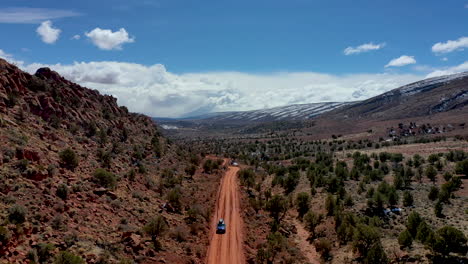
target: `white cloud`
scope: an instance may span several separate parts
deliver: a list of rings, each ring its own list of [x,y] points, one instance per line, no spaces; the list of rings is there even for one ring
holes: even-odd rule
[[[449,60],[448,59],[447,57],[444,57],[440,59],[445,62]]]
[[[58,39],[61,32],[61,30],[57,28],[54,28],[51,21],[49,20],[41,23],[39,27],[36,30],[37,33],[41,38],[44,43],[51,44],[55,43]]]
[[[410,56],[404,55],[397,58],[393,59],[384,67],[399,67],[411,64],[415,64],[416,63],[416,59],[415,61],[414,56]]]
[[[119,103],[126,106],[132,111],[143,113],[151,116],[170,117],[175,117],[219,111],[250,110],[294,104],[330,101],[347,101],[362,100],[382,93],[414,81],[420,80],[423,76],[408,74],[365,74],[335,75],[311,72],[302,72],[290,73],[282,72],[267,74],[252,74],[237,72],[218,72],[175,74],[167,71],[163,65],[157,64],[149,66],[139,64],[107,61],[100,62],[76,62],[70,65],[57,64],[53,65],[32,64],[23,67],[32,74],[37,68],[47,66],[57,71],[67,78],[82,85],[116,97]]]
[[[1,49],[0,50],[0,58],[7,59],[5,60],[10,60],[12,59],[12,55],[5,52]]]
[[[468,61],[465,61],[465,62],[459,65],[436,70],[430,73],[426,76],[427,78],[440,76],[452,74],[459,73],[463,72],[468,71]]]
[[[45,20],[61,18],[67,17],[80,16],[81,14],[73,11],[67,10],[54,9],[40,8],[0,8],[0,23],[30,23],[34,24],[39,23]]]
[[[22,61],[16,60],[13,56],[13,55],[7,53],[1,49],[0,50],[0,58],[4,59],[13,64],[19,66],[19,67],[24,65],[24,62]]]
[[[168,72],[162,64],[156,64],[150,66],[132,63],[109,61],[98,62],[77,62],[65,65],[61,64],[50,65],[35,63],[31,64],[17,63],[22,69],[33,74],[39,67],[49,67],[58,72],[66,78],[81,85],[118,98],[118,104],[126,106],[132,111],[160,117],[176,117],[220,111],[250,110],[295,104],[331,101],[348,101],[363,100],[409,83],[422,79],[425,75],[384,73],[380,74],[360,74],[338,75],[310,72],[279,72],[267,74],[253,74],[238,72],[212,72],[177,74]],[[13,56],[0,50],[0,57],[6,57],[11,62],[15,61]]]
[[[85,35],[98,47],[103,50],[118,50],[122,49],[122,45],[126,43],[132,43],[135,41],[134,38],[129,37],[129,35],[126,30],[121,27],[119,31],[113,32],[108,29],[96,28],[90,32],[86,32]]]
[[[70,39],[74,40],[78,40],[82,37],[81,36],[77,34],[78,35],[75,35]]]
[[[382,48],[386,45],[385,43],[375,44],[371,42],[371,43],[362,44],[362,45],[355,47],[348,47],[344,50],[344,54],[347,55],[360,54],[358,53],[368,52],[374,50],[378,50]]]
[[[432,52],[437,53],[447,53],[455,51],[462,50],[465,48],[468,48],[468,37],[462,37],[456,40],[448,40],[448,41],[444,43],[440,42],[433,45],[432,50]]]

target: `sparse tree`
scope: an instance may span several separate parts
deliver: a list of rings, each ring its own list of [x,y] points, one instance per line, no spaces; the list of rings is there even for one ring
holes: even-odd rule
[[[317,214],[311,211],[309,211],[304,217],[304,221],[306,225],[307,230],[311,233],[310,237],[312,240],[315,236],[315,229],[321,222],[323,217],[319,214]]]
[[[441,201],[440,200],[435,204],[434,208],[434,212],[437,218],[438,217],[443,217],[443,212],[442,214],[443,209],[443,205]]]
[[[275,195],[267,202],[266,207],[269,212],[270,212],[270,216],[277,222],[283,217],[288,208],[288,203],[286,199],[283,196],[279,195]]]
[[[402,248],[407,248],[411,247],[413,240],[412,236],[411,235],[407,229],[406,228],[403,232],[402,231],[398,237],[398,242]]]
[[[336,205],[336,201],[333,195],[329,194],[325,202],[325,207],[327,211],[327,215],[329,216],[333,216],[334,214],[335,209]]]
[[[439,189],[435,186],[432,186],[429,192],[428,197],[429,199],[433,201],[437,199],[439,193]]]
[[[159,215],[158,215],[152,219],[144,226],[143,231],[150,236],[152,240],[156,247],[158,244],[157,239],[161,236],[167,231],[168,227],[163,217]]]
[[[435,183],[437,174],[437,170],[431,165],[430,165],[426,168],[425,173],[428,178],[429,179],[434,183]]]
[[[449,226],[445,226],[441,228],[436,232],[435,240],[431,241],[430,245],[434,252],[441,254],[443,256],[448,256],[450,252],[461,254],[462,256],[466,254],[468,249],[467,244],[467,239],[463,233],[457,229],[453,227]]]
[[[310,197],[308,193],[304,192],[300,192],[302,193],[298,193],[297,196],[296,201],[298,214],[299,218],[302,218],[309,210]]]
[[[403,204],[405,207],[412,206],[414,201],[413,198],[412,193],[411,195],[410,191],[405,191],[403,195]]]

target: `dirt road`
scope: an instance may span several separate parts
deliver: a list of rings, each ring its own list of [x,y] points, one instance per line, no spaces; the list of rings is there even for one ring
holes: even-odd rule
[[[238,185],[236,180],[239,167],[229,167],[223,178],[221,184],[216,205],[216,209],[211,224],[210,245],[207,254],[207,264],[244,264],[245,262],[243,251],[242,228],[242,220],[240,214],[240,206]],[[226,225],[226,234],[216,234],[216,224],[220,218],[224,218]]]

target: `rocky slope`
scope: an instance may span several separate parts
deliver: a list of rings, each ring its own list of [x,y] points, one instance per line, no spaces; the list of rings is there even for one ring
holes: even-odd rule
[[[196,169],[201,157],[190,153],[190,149],[181,150],[162,137],[151,119],[143,115],[130,113],[125,107],[117,105],[116,99],[78,85],[69,81],[47,68],[39,69],[34,76],[24,72],[0,58],[0,263],[49,263],[61,252],[66,251],[82,258],[88,263],[202,263],[206,251],[209,216],[218,179],[216,174],[204,174]],[[164,232],[156,238],[157,242],[151,241],[144,228],[153,219],[159,219]],[[201,193],[197,190],[203,187],[205,191]]]
[[[430,115],[455,110],[467,111],[466,107],[468,104],[468,72],[431,78],[403,86],[367,100],[343,107],[322,116],[325,118],[350,119],[374,119],[381,120],[410,118]]]

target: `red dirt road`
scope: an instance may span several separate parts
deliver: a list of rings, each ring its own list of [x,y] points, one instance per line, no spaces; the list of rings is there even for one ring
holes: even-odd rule
[[[245,260],[243,252],[242,227],[242,219],[240,215],[240,206],[238,185],[236,180],[239,167],[228,167],[228,169],[222,180],[216,205],[216,210],[212,220],[211,234],[210,243],[207,254],[207,264],[244,264]],[[226,234],[216,234],[216,224],[220,218],[224,218],[226,225]]]

